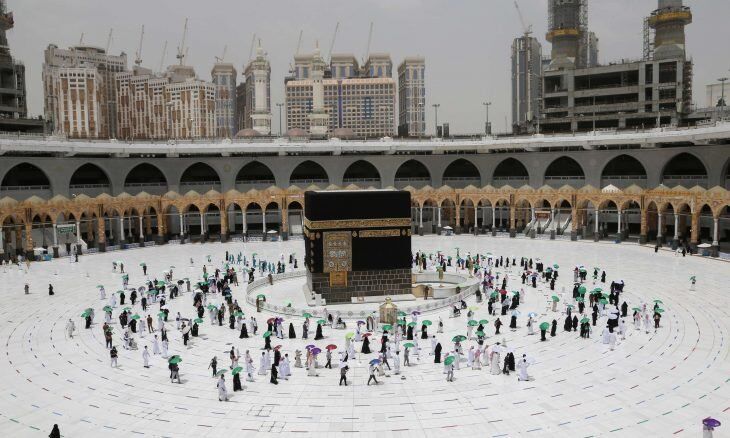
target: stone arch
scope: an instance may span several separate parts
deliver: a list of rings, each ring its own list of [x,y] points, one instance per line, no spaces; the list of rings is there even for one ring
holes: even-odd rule
[[[514,158],[510,157],[503,160],[496,166],[492,176],[493,183],[495,186],[504,185],[510,185],[514,187],[518,187],[523,185],[529,183],[530,176],[527,167],[520,161]]]
[[[601,176],[601,187],[612,185],[620,188],[624,188],[633,184],[645,188],[647,179],[647,174],[645,166],[635,157],[626,154],[622,154],[613,158],[604,166]]]
[[[312,184],[329,184],[329,177],[323,166],[316,162],[311,160],[305,160],[295,167],[290,175],[289,181],[290,185],[306,186]]]
[[[585,173],[581,165],[573,158],[566,156],[562,156],[552,161],[547,167],[544,175],[545,183],[555,187],[559,187],[568,184],[577,187],[582,186],[585,182]]]
[[[148,193],[161,195],[168,191],[168,182],[167,178],[161,170],[155,165],[148,163],[140,163],[128,171],[124,181],[124,191],[133,195],[135,195],[143,191]]]
[[[237,190],[246,191],[252,188],[261,189],[276,185],[275,177],[271,169],[266,165],[258,161],[252,161],[241,167],[236,176],[235,182]]]
[[[49,198],[52,192],[51,184],[47,174],[37,166],[28,162],[24,162],[16,165],[7,170],[3,176],[0,186],[0,192],[4,196],[5,193],[16,194],[20,195],[24,198],[29,197],[35,194]]]
[[[188,166],[182,174],[180,178],[180,184],[181,192],[185,193],[190,190],[194,190],[199,193],[204,193],[211,190],[221,191],[221,181],[220,176],[214,168],[207,164],[202,162],[197,162]]]
[[[343,180],[343,185],[354,184],[359,185],[364,187],[371,186],[378,188],[381,187],[381,175],[375,166],[367,160],[357,160],[348,166],[344,173]]]
[[[463,188],[469,185],[472,185],[476,187],[481,187],[481,174],[477,166],[467,159],[460,158],[451,162],[444,171],[442,181],[444,185],[447,185],[453,188]]]
[[[85,163],[77,168],[72,175],[69,181],[69,191],[72,195],[82,193],[88,196],[97,196],[102,193],[108,193],[112,191],[111,180],[106,172],[98,165],[91,163]]]
[[[708,174],[706,164],[697,156],[688,152],[683,152],[674,156],[667,161],[662,168],[662,184],[669,186],[682,185],[686,187],[691,187],[695,185],[706,186]]]
[[[415,188],[421,188],[427,185],[432,185],[432,181],[430,173],[427,167],[421,162],[414,159],[410,159],[401,164],[398,168],[395,174],[395,187],[401,189],[407,186],[411,186]]]

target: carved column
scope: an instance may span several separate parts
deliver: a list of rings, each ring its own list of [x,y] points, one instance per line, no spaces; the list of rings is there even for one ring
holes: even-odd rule
[[[647,236],[648,221],[647,216],[647,212],[646,208],[641,208],[640,213],[640,237],[639,244],[646,244],[648,239]]]
[[[699,223],[700,215],[700,210],[691,213],[691,235],[690,239],[692,248],[694,251],[699,243],[699,239],[700,227]]]
[[[289,225],[288,220],[288,208],[282,206],[281,211],[281,236],[282,240],[288,240],[289,228],[288,230]]]
[[[514,205],[511,204],[510,207],[509,214],[510,212],[509,223],[509,233],[511,238],[517,237],[516,236],[516,211]]]
[[[219,207],[220,215],[220,224],[221,228],[220,235],[220,241],[225,243],[228,239],[229,233],[228,217],[228,213],[225,205],[222,200]]]

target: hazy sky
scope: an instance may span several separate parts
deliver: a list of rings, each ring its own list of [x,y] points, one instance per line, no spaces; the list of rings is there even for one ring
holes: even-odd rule
[[[126,51],[131,68],[139,40],[140,27],[144,23],[143,65],[155,69],[159,67],[164,41],[169,41],[165,65],[173,63],[186,16],[190,19],[188,37],[189,54],[187,61],[202,79],[210,80],[210,68],[228,45],[226,61],[234,63],[239,72],[247,59],[253,34],[258,36],[269,55],[272,66],[272,105],[274,109],[273,131],[278,131],[278,112],[274,103],[283,101],[283,81],[296,48],[299,31],[304,30],[301,52],[311,51],[317,39],[326,55],[337,21],[341,27],[334,46],[334,52],[350,52],[361,58],[365,55],[370,21],[374,22],[371,52],[390,52],[396,66],[406,55],[426,56],[427,76],[428,131],[433,131],[433,103],[440,103],[439,121],[450,121],[452,133],[482,132],[485,116],[482,101],[491,100],[490,115],[494,132],[503,132],[510,117],[510,48],[512,40],[523,32],[512,0],[92,0],[7,0],[9,9],[15,13],[16,27],[8,33],[12,54],[26,64],[30,114],[42,114],[41,66],[45,47],[51,42],[63,48],[77,44],[83,31],[86,44],[105,47],[110,27],[115,30],[110,52]],[[722,76],[730,75],[730,25],[730,0],[684,0],[693,9],[694,23],[688,27],[688,52],[695,60],[694,99],[700,106],[705,104],[705,85]],[[658,0],[590,0],[589,27],[598,34],[601,62],[642,56],[642,18],[655,8]],[[523,15],[543,44],[543,51],[548,55],[550,45],[543,40],[547,25],[546,0],[519,0]]]

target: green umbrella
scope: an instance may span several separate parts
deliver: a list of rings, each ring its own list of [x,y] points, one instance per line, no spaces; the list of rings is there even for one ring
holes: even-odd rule
[[[266,298],[264,294],[260,294],[255,298],[260,299],[264,299]]]
[[[478,325],[479,323],[475,320],[469,320],[467,324],[469,326],[474,327]]]
[[[558,296],[557,295],[553,295],[551,298],[553,302],[559,302],[560,300]]]
[[[351,339],[353,338],[355,334],[352,332],[345,334],[345,339]]]
[[[657,299],[653,301],[655,302],[653,303],[659,304],[663,304],[663,302],[661,300]]]
[[[199,324],[203,323],[203,319],[199,318],[197,318],[193,321],[198,324]]]
[[[477,306],[471,306],[467,308],[470,309],[468,310],[475,311],[479,309],[479,307]]]
[[[177,364],[183,361],[180,356],[176,355],[175,355],[171,357],[168,362],[171,364]]]
[[[554,264],[553,267],[555,269],[559,269],[559,265],[558,264]]]
[[[479,322],[479,324],[483,325],[487,325],[488,324],[488,320],[484,319],[481,319]]]
[[[696,281],[696,276],[691,276],[690,279],[690,281]]]
[[[578,270],[582,273],[586,273],[587,272],[585,268],[580,268],[580,270]]]
[[[577,300],[575,301],[580,302],[585,302],[585,299],[583,297],[579,297],[575,299]]]
[[[133,314],[135,315],[132,315],[131,319],[138,320],[142,319],[141,318],[141,316],[137,314]]]
[[[578,292],[581,294],[585,294],[587,291],[586,287],[583,285],[582,285],[578,288]]]
[[[392,325],[388,324],[384,325],[383,324],[382,330],[385,331],[391,331],[392,329]]]
[[[641,310],[641,308],[637,307],[633,307],[632,310],[638,312],[642,311]]]
[[[499,293],[498,295],[498,292],[494,291],[496,292],[492,292],[490,295],[490,298],[494,298],[498,297]]]
[[[216,372],[216,376],[221,376],[225,374],[227,370],[225,369],[221,369]]]
[[[240,317],[244,316],[244,312],[238,311],[237,310],[234,314],[234,316],[239,317]]]
[[[166,313],[165,315],[165,312],[159,312],[158,315],[160,317],[165,317]]]
[[[112,307],[107,305],[108,306],[104,306],[103,310],[106,312],[111,312],[113,310]]]
[[[409,322],[407,325],[410,327],[416,327],[417,323],[416,325],[416,322]]]
[[[656,313],[660,313],[660,314],[664,312],[664,309],[658,308],[656,309],[655,310]]]
[[[146,263],[145,262],[141,262],[140,264],[139,262],[139,266],[146,266]]]
[[[243,369],[242,367],[235,367],[231,372],[232,375],[236,375],[240,373]]]
[[[305,318],[311,318],[312,316],[312,314],[307,312],[304,312],[302,316]]]
[[[597,288],[594,288],[592,292],[601,293],[602,291],[603,290],[599,287],[595,287]]]
[[[430,326],[432,325],[432,321],[428,320],[424,320],[423,319],[422,324],[426,326]]]
[[[211,304],[210,303],[207,307],[208,310],[217,310],[217,307],[215,305]]]
[[[131,310],[131,308],[129,307],[125,307],[121,310],[123,311],[130,312]],[[92,309],[88,309],[86,310],[90,310]]]
[[[271,331],[267,331],[263,333],[263,337],[266,338],[270,337],[272,334],[272,332]]]
[[[545,331],[547,331],[549,329],[550,325],[548,322],[544,322],[539,325],[540,330]]]
[[[317,324],[322,325],[326,324],[326,320],[322,319],[321,319],[317,321]]]
[[[81,317],[85,318],[89,316],[91,312],[85,311],[81,314]]]
[[[403,311],[398,311],[397,314],[397,316],[401,317],[405,317],[407,314]]]
[[[404,319],[402,319],[397,321],[397,325],[401,326],[405,326],[406,324],[406,320]]]
[[[587,317],[582,318],[580,321],[582,323],[586,323],[590,321]]]
[[[116,292],[117,294],[121,294],[125,292],[122,290],[117,290]]]
[[[484,337],[485,335],[486,334],[482,331],[480,330],[476,332],[476,335],[479,337]]]
[[[406,348],[412,348],[416,346],[414,344],[409,342],[410,343],[405,343],[404,346]]]
[[[466,336],[461,335],[457,335],[452,338],[452,342],[461,342],[466,340],[467,339]]]
[[[453,364],[453,363],[455,360],[455,356],[450,356],[445,359],[444,364],[448,366],[449,365]]]
[[[103,288],[104,286],[100,284],[95,287],[99,288]]]
[[[599,301],[599,303],[604,304],[604,305],[608,303],[608,300],[604,298],[601,298]]]

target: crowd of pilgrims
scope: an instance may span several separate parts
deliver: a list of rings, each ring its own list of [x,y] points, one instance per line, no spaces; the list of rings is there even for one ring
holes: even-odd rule
[[[273,262],[257,259],[254,253],[250,261],[240,253],[235,257],[227,251],[220,268],[213,268],[211,255],[201,267],[201,279],[192,284],[189,278],[174,279],[174,266],[163,272],[160,280],[147,276],[147,264],[140,263],[145,280],[143,286],[131,287],[122,262],[113,262],[112,271],[121,273],[122,288],[107,298],[104,286],[98,285],[101,300],[105,301],[102,329],[112,366],[117,366],[118,355],[112,327],[114,311],[121,307],[117,317],[122,334],[117,340],[126,350],[138,350],[136,336],[146,337],[154,355],[169,359],[170,380],[179,382],[180,356],[171,354],[167,328],[171,318],[168,302],[180,298],[185,292],[191,296],[193,317],[185,317],[178,311],[174,317],[175,329],[180,333],[183,347],[198,336],[206,314],[210,325],[226,326],[242,340],[259,335],[258,322],[254,316],[246,317],[244,310],[233,295],[232,287],[239,286],[237,266],[250,284],[256,275],[267,276],[272,284],[274,274],[299,267],[293,254]],[[466,312],[465,335],[453,336],[446,353],[437,335],[444,333],[443,319],[438,317],[435,334],[428,331],[433,321],[421,318],[420,311],[411,312],[409,322],[401,311],[396,324],[388,326],[376,323],[376,313],[350,324],[353,331],[344,336],[344,347],[338,354],[340,385],[346,385],[350,361],[361,355],[374,355],[368,366],[368,385],[386,374],[385,367],[399,375],[401,366],[411,366],[412,356],[421,362],[427,349],[435,364],[443,363],[447,381],[454,381],[454,372],[463,365],[478,370],[484,366],[493,374],[507,374],[518,371],[518,381],[530,380],[527,370],[535,361],[524,353],[518,361],[505,339],[488,344],[487,319],[477,320],[474,312],[481,307],[469,307],[463,299],[451,312],[450,318],[460,318]],[[477,278],[479,285],[474,295],[477,305],[486,301],[487,314],[493,318],[494,336],[499,336],[504,316],[512,332],[518,329],[518,318],[528,290],[544,285],[553,291],[559,274],[558,265],[547,266],[539,259],[483,255],[460,257],[457,249],[457,257],[417,252],[412,259],[416,269],[443,272],[456,270]],[[608,294],[599,287],[588,290],[588,270],[578,265],[573,270],[572,303],[558,309],[558,295],[552,296],[552,313],[564,313],[563,331],[580,331],[580,338],[589,338],[600,317],[608,317],[601,341],[614,349],[618,336],[625,340],[628,303],[620,298],[625,288],[623,280],[611,282]],[[229,354],[234,391],[242,390],[241,373],[252,383],[256,375],[268,375],[272,385],[291,376],[290,358],[281,345],[272,346],[272,340],[296,339],[298,335],[293,321],[286,322],[282,317],[271,317],[265,322],[266,330],[261,332],[263,343],[257,367],[249,349],[242,354],[233,346]],[[322,349],[310,344],[293,352],[294,368],[306,368],[308,376],[318,376],[320,368],[332,368],[333,351],[339,347],[331,343]],[[348,326],[338,312],[332,313],[323,308],[324,319],[312,321],[313,315],[304,313],[299,331],[301,339],[324,340],[324,328],[345,330]],[[632,317],[636,329],[644,328],[648,334],[652,320],[656,331],[659,327],[662,310],[657,299],[650,313],[647,303],[634,307]],[[527,335],[536,334],[536,325],[543,342],[558,335],[558,318],[537,325],[537,313],[529,312],[526,321]],[[219,369],[217,356],[208,364],[218,382],[219,401],[228,400],[224,369]],[[593,268],[593,286],[606,284],[606,272]],[[95,310],[89,307],[82,315],[86,329],[91,329]],[[141,354],[144,366],[149,367],[150,353],[146,344]],[[380,332],[379,348],[371,347],[371,338]],[[519,289],[508,292],[509,283],[521,281]],[[73,337],[74,325],[71,319],[67,326],[68,335]],[[323,354],[325,366],[319,365]],[[425,343],[424,349],[419,344],[419,339]]]

